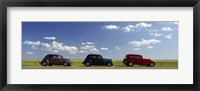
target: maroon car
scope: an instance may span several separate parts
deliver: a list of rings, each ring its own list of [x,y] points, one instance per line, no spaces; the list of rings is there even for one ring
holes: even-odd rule
[[[132,66],[136,64],[139,65],[145,65],[149,67],[154,67],[155,66],[155,62],[150,59],[143,58],[142,55],[136,54],[127,54],[124,59],[123,62],[124,64],[128,66]]]

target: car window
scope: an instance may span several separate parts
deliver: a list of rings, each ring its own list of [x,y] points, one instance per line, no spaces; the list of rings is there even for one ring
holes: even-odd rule
[[[58,58],[58,56],[54,55],[50,58]]]
[[[134,58],[138,58],[141,59],[143,57],[139,56],[134,56]]]
[[[129,58],[134,58],[134,56],[129,56]]]
[[[62,59],[63,58],[60,54],[58,57],[58,59]]]
[[[102,56],[97,56],[98,59],[103,59]]]
[[[141,60],[142,56],[129,56],[129,58],[140,58]]]
[[[95,56],[90,56],[90,58],[94,58],[93,59],[97,57]]]
[[[60,54],[60,58],[63,59],[63,58]]]

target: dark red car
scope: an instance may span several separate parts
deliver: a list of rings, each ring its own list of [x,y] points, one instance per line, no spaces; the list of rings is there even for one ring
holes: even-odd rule
[[[150,59],[143,58],[142,55],[136,54],[127,54],[125,57],[125,59],[123,61],[124,64],[128,66],[132,66],[136,64],[139,65],[145,65],[149,67],[154,67],[155,66],[155,62]]]

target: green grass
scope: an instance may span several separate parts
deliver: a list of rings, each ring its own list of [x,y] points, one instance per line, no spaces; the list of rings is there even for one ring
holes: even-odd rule
[[[178,61],[176,60],[171,61],[167,60],[163,61],[157,60],[156,63],[155,67],[178,67]]]
[[[27,68],[32,69],[39,69],[48,68],[52,69],[56,68],[65,69],[63,68],[77,69],[81,69],[94,68],[92,69],[101,68],[99,69],[103,68],[107,68],[105,69],[109,68],[113,69],[130,68],[128,69],[133,68],[140,68],[138,69],[151,68],[149,67],[137,65],[134,65],[134,67],[127,67],[127,66],[123,64],[121,60],[113,60],[113,66],[111,67],[101,66],[97,66],[95,65],[90,67],[86,67],[86,66],[82,64],[83,60],[72,60],[73,64],[71,65],[73,66],[65,67],[61,65],[56,65],[44,67],[39,64],[40,60],[23,60],[22,63],[22,68],[25,69]],[[157,69],[162,68],[168,69],[169,68],[177,69],[178,67],[178,61],[176,60],[155,60],[156,65],[153,68]]]
[[[40,66],[39,62],[41,61],[38,60],[23,60],[22,62],[22,66]]]

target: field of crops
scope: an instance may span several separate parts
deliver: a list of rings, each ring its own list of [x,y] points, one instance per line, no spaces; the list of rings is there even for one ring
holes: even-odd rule
[[[73,63],[72,66],[69,66],[65,67],[62,65],[45,66],[43,66],[39,64],[39,60],[23,60],[22,63],[22,69],[178,69],[178,61],[176,60],[156,60],[155,63],[156,63],[155,67],[148,67],[139,65],[135,65],[132,67],[127,67],[127,66],[123,64],[121,60],[113,60],[113,65],[112,67],[102,66],[93,65],[89,67],[86,67],[86,66],[82,64],[83,60],[72,60]]]

